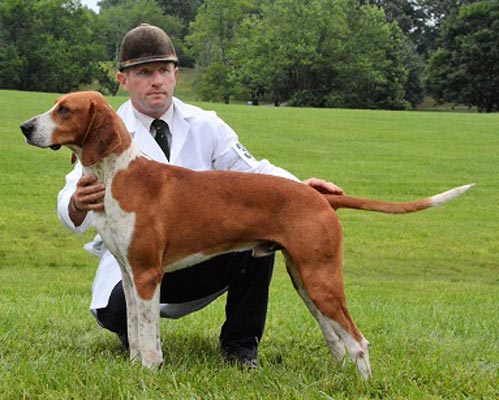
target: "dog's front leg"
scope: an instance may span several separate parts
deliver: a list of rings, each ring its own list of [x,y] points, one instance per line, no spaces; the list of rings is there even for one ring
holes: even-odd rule
[[[160,314],[160,285],[158,284],[155,290],[152,298],[148,300],[138,297],[137,301],[138,309],[138,328],[140,352],[143,366],[152,369],[159,369],[163,361],[160,337],[160,326],[159,322]]]
[[[159,369],[163,361],[160,337],[160,326],[159,322],[160,316],[160,292],[162,272],[159,278],[149,271],[139,276],[134,276],[135,283],[138,319],[138,336],[141,360],[143,366],[154,370]]]

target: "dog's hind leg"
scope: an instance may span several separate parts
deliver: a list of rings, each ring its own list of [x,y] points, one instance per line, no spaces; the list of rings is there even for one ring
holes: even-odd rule
[[[320,325],[332,354],[338,359],[343,355],[341,345],[343,344],[350,357],[356,366],[362,378],[367,379],[371,374],[369,359],[369,344],[355,324],[350,315],[347,307],[344,291],[342,269],[342,236],[340,223],[336,215],[320,215],[308,220],[309,224],[305,225],[305,229],[314,240],[312,246],[309,242],[309,238],[297,237],[285,244],[288,270],[299,293]]]
[[[328,347],[334,359],[340,363],[343,361],[345,354],[345,346],[340,338],[331,327],[329,322],[325,316],[319,311],[308,295],[304,287],[295,265],[293,261],[287,252],[283,251],[286,261],[286,268],[295,288],[311,313],[317,321],[322,331]]]

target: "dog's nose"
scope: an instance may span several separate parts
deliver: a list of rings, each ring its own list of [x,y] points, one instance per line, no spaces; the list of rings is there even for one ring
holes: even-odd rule
[[[34,128],[34,120],[32,119],[29,120],[24,122],[20,127],[24,135],[28,140]]]

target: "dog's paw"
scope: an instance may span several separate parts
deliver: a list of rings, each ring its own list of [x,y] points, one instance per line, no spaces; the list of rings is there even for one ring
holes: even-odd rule
[[[369,379],[372,373],[369,358],[369,342],[363,338],[360,344],[361,349],[352,357],[352,360],[356,366],[359,373],[362,379],[365,380]]]
[[[158,371],[161,367],[163,363],[163,359],[161,354],[150,352],[146,352],[148,353],[142,354],[142,365],[147,368],[153,371]]]

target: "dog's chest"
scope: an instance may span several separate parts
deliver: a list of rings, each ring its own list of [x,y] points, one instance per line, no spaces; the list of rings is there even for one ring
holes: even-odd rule
[[[118,202],[114,199],[109,191],[105,197],[105,212],[96,212],[93,221],[95,227],[99,233],[107,247],[116,258],[121,258],[121,261],[126,261],[128,251],[133,235],[135,223],[135,214],[123,211]]]
[[[93,218],[93,224],[99,233],[106,246],[110,251],[118,260],[121,265],[128,265],[127,259],[128,251],[133,236],[136,218],[135,213],[124,211],[121,207],[117,199],[114,198],[112,194],[113,178],[114,174],[98,174],[103,177],[103,180],[106,186],[106,192],[104,198],[104,211],[100,212],[95,212]],[[101,166],[105,170],[117,171],[116,165],[123,160],[108,160],[110,161],[107,165]],[[126,167],[127,162],[125,160],[123,167]],[[93,171],[98,173],[101,171]]]

